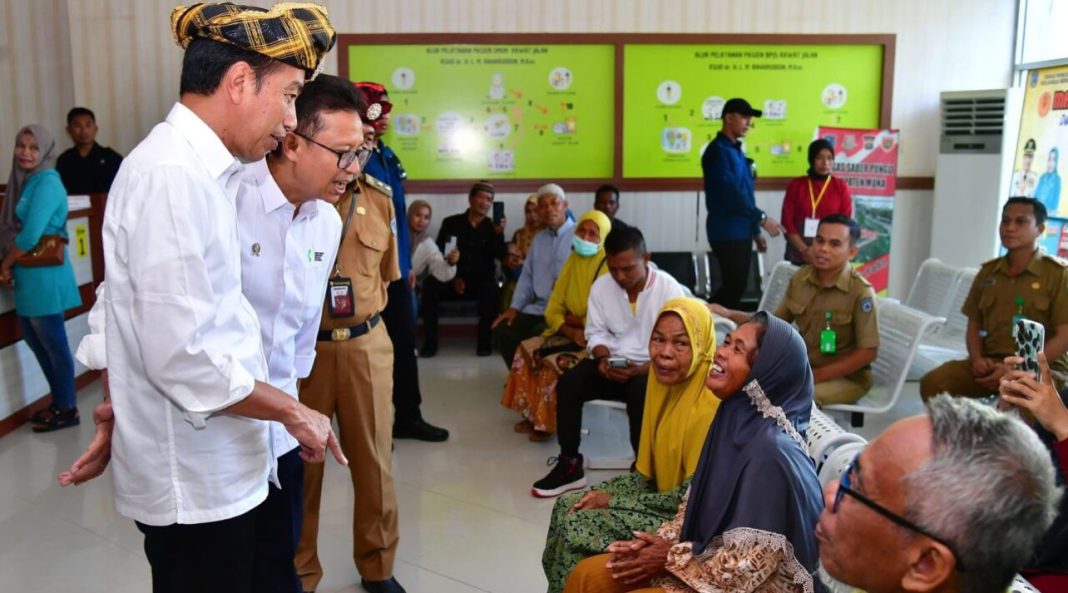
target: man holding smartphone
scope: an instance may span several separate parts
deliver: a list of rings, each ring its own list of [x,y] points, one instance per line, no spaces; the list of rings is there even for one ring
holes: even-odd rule
[[[582,456],[579,452],[583,404],[594,399],[608,399],[626,402],[633,451],[638,449],[649,368],[649,341],[660,310],[668,300],[685,296],[682,286],[672,276],[649,267],[650,256],[641,233],[635,226],[613,230],[605,241],[606,263],[609,273],[596,279],[590,291],[585,332],[590,356],[562,375],[557,385],[557,431],[561,451],[551,472],[532,486],[532,494],[539,498],[552,497],[586,486]]]
[[[966,341],[969,359],[947,362],[924,375],[920,384],[920,394],[926,400],[941,392],[970,397],[984,397],[998,394],[1001,379],[1009,369],[1003,362],[1004,358],[1015,354],[1016,348],[1013,327],[1018,316],[1045,326],[1044,354],[1050,362],[1052,376],[1059,387],[1064,389],[1068,375],[1068,262],[1039,250],[1038,241],[1045,231],[1046,207],[1034,198],[1012,197],[1004,205],[999,234],[1007,254],[982,264],[961,311],[968,317]]]
[[[491,326],[497,314],[500,292],[496,279],[496,259],[503,260],[506,255],[504,232],[506,220],[503,216],[503,203],[494,201],[495,189],[489,182],[478,181],[469,190],[469,207],[466,212],[447,217],[442,222],[437,240],[438,245],[444,251],[447,244],[454,243],[460,254],[455,278],[446,284],[430,276],[424,283],[422,305],[425,340],[419,356],[430,358],[436,354],[438,346],[439,303],[443,300],[477,300],[479,314],[477,352],[478,356],[489,356],[491,352]],[[490,219],[491,210],[494,216]]]

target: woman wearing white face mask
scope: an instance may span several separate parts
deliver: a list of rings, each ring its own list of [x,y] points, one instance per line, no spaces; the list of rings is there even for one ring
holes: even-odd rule
[[[555,283],[545,311],[545,320],[549,327],[542,335],[523,342],[516,353],[501,402],[504,406],[519,412],[525,418],[514,426],[517,432],[529,433],[531,441],[544,441],[551,437],[556,428],[556,383],[561,373],[570,368],[586,355],[584,328],[587,303],[591,286],[597,278],[608,271],[605,263],[604,242],[611,229],[611,220],[599,211],[591,210],[579,218],[572,241],[573,250]]]

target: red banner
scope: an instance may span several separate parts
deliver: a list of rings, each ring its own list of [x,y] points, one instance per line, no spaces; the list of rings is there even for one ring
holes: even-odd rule
[[[859,253],[854,262],[861,274],[870,281],[877,293],[885,294],[888,286],[890,258],[890,243],[898,161],[898,145],[899,135],[896,130],[878,130],[819,127],[818,136],[827,140],[836,148],[833,175],[843,180],[850,188],[854,202],[854,216],[862,230]]]

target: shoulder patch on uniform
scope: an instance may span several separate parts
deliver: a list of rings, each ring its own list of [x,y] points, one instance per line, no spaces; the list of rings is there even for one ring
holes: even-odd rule
[[[863,313],[869,313],[873,310],[874,306],[873,299],[870,297],[866,297],[860,300],[860,306]]]
[[[391,186],[371,175],[364,173],[363,175],[365,183],[388,197],[392,198],[393,192]]]
[[[1055,255],[1044,253],[1045,258],[1059,266],[1063,268],[1068,267],[1068,260]]]
[[[397,234],[397,226],[396,217],[392,217],[390,220],[390,229],[392,234],[395,235]]]

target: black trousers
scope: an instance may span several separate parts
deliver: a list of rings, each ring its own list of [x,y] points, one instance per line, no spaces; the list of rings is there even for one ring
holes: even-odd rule
[[[495,279],[491,278],[466,283],[464,294],[460,295],[455,292],[452,282],[443,283],[431,276],[424,280],[422,298],[422,314],[424,325],[424,335],[429,340],[436,340],[438,336],[440,309],[440,301],[469,300],[477,301],[479,318],[478,325],[478,348],[489,348],[491,343],[491,325],[497,315],[500,296],[500,289]]]
[[[421,397],[415,348],[415,321],[413,309],[413,293],[405,277],[390,283],[387,288],[388,300],[386,307],[381,314],[394,349],[393,382],[393,401],[395,413],[394,424],[399,425],[413,424],[421,420]]]
[[[501,322],[493,332],[494,342],[498,349],[507,368],[511,369],[515,354],[522,341],[541,334],[548,327],[543,316],[521,313],[512,321],[511,325]]]
[[[573,456],[578,454],[581,437],[582,411],[585,402],[598,399],[621,401],[627,406],[631,445],[636,453],[638,451],[647,382],[647,375],[638,376],[622,384],[604,378],[598,372],[598,362],[591,358],[587,358],[561,376],[557,384],[557,423],[558,439],[562,454]]]
[[[730,309],[739,309],[741,302],[741,298],[747,286],[750,269],[753,245],[753,239],[730,241],[709,241],[711,250],[718,261],[721,270],[722,284],[711,300]]]
[[[145,536],[144,549],[152,571],[153,593],[301,593],[302,589],[293,562],[300,536],[303,504],[303,464],[297,448],[278,458],[278,474],[282,489],[270,485],[267,499],[255,508],[239,516],[217,522],[189,525],[149,526],[138,522],[137,527]]]

